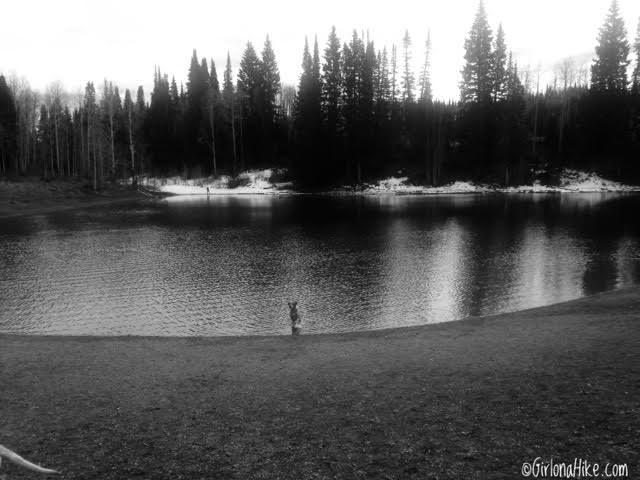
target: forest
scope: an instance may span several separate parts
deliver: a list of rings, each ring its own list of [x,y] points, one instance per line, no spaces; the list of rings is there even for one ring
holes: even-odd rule
[[[0,177],[85,177],[96,190],[106,183],[146,175],[181,175],[186,178],[238,173],[247,169],[283,166],[300,188],[318,188],[366,182],[401,172],[416,183],[436,186],[458,179],[473,179],[506,186],[527,183],[533,174],[549,175],[565,167],[595,171],[626,182],[640,181],[640,23],[634,40],[630,43],[617,1],[613,0],[597,37],[592,65],[581,67],[570,57],[557,64],[552,83],[540,85],[540,71],[520,67],[509,50],[501,24],[494,35],[482,1],[464,43],[465,53],[458,101],[446,102],[433,98],[431,84],[431,41],[419,49],[424,56],[419,73],[411,70],[414,47],[408,30],[397,47],[378,49],[368,33],[354,31],[349,39],[341,40],[333,27],[321,48],[316,38],[304,44],[299,82],[296,86],[281,83],[277,60],[269,36],[259,52],[248,42],[234,76],[229,55],[220,78],[214,62],[192,53],[186,85],[180,85],[156,66],[152,92],[120,90],[114,82],[87,83],[83,95],[69,95],[60,82],[53,82],[42,95],[25,82],[0,75]]]

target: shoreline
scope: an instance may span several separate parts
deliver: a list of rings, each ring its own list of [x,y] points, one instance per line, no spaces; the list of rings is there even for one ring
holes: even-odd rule
[[[356,337],[371,338],[408,331],[445,328],[452,324],[482,324],[485,320],[500,321],[509,321],[508,317],[531,315],[537,316],[540,310],[562,311],[563,307],[572,308],[577,304],[590,301],[602,296],[621,295],[637,290],[638,299],[640,303],[640,284],[634,286],[600,292],[560,302],[513,311],[479,316],[473,316],[433,323],[381,328],[366,330],[358,330],[343,332],[304,333],[304,328],[299,336],[304,338],[339,337],[343,338]],[[230,341],[235,340],[243,340],[254,341],[273,339],[290,338],[290,334],[279,334],[221,335],[137,335],[133,334],[115,335],[86,335],[10,333],[0,332],[0,341],[3,337],[55,339],[84,340],[159,340],[176,341],[193,339],[220,340]],[[637,313],[640,315],[640,308]]]
[[[0,220],[13,218],[104,206],[140,200],[198,197],[235,196],[239,197],[256,195],[263,196],[300,196],[371,197],[369,198],[398,196],[405,197],[454,196],[465,195],[558,194],[562,195],[575,194],[600,194],[604,195],[617,194],[640,194],[640,187],[632,189],[583,191],[551,188],[534,190],[513,188],[501,189],[451,190],[427,188],[419,191],[387,190],[342,190],[310,192],[289,190],[265,189],[250,190],[246,188],[219,190],[208,193],[175,193],[160,191],[155,195],[134,191],[125,186],[110,185],[98,192],[88,189],[85,181],[76,179],[46,181],[23,179],[19,181],[0,181]]]
[[[436,324],[340,334],[228,337],[67,337],[0,334],[0,372],[3,444],[36,463],[62,471],[65,478],[280,478],[520,478],[521,463],[540,457],[558,462],[582,458],[592,462],[628,463],[630,473],[640,468],[637,409],[640,403],[640,290],[639,286],[522,311]],[[3,472],[11,478],[30,478],[24,472],[3,463]]]

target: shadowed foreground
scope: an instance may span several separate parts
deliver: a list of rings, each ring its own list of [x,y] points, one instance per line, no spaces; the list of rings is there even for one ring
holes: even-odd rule
[[[367,478],[396,479],[521,478],[521,464],[539,457],[572,463],[575,457],[594,462],[628,463],[630,479],[638,475],[640,443],[640,288],[634,288],[534,310],[447,324],[342,335],[279,337],[169,339],[163,338],[73,338],[0,336],[0,442],[33,462],[64,472],[57,478],[284,479]],[[0,471],[12,479],[34,477],[15,466],[3,464]]]
[[[0,181],[0,219],[10,217],[50,213],[58,211],[100,206],[121,202],[144,199],[143,195],[126,186],[108,184],[102,186],[100,192],[94,192],[88,182],[78,179],[54,180],[47,182],[32,178],[28,178],[17,181]]]

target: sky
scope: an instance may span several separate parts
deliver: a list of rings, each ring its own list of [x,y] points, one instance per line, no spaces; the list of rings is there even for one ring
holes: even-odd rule
[[[369,1],[327,0],[312,2],[281,0],[232,0],[218,1],[192,0],[168,1],[112,0],[99,2],[92,0],[5,0],[2,10],[5,21],[0,32],[0,73],[26,78],[32,87],[42,91],[54,80],[60,80],[71,93],[83,89],[87,81],[94,81],[98,87],[106,77],[123,89],[143,85],[148,95],[152,84],[155,64],[179,83],[185,82],[193,48],[200,57],[214,58],[220,79],[228,51],[235,73],[247,41],[251,41],[260,53],[267,33],[272,40],[283,83],[298,84],[305,36],[312,42],[316,34],[322,52],[331,26],[335,25],[341,41],[348,40],[353,30],[368,31],[377,48],[397,44],[399,48],[406,28],[411,36],[414,70],[418,79],[424,56],[424,43],[430,30],[432,41],[431,71],[434,95],[441,99],[457,99],[464,52],[464,40],[471,26],[479,0],[414,0]],[[494,32],[501,21],[507,42],[521,68],[529,64],[534,71],[540,66],[543,80],[553,77],[554,65],[566,57],[576,57],[578,65],[592,60],[598,32],[610,5],[610,0],[484,0],[490,24]],[[626,22],[629,40],[635,38],[640,12],[640,0],[619,0],[620,10]]]

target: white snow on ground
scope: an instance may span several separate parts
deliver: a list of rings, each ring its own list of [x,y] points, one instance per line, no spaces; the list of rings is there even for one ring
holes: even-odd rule
[[[597,174],[566,169],[561,173],[559,186],[549,186],[543,185],[537,180],[531,185],[525,185],[503,188],[464,181],[458,181],[439,187],[416,186],[408,183],[408,177],[393,177],[379,181],[374,185],[366,185],[357,193],[367,195],[371,195],[383,193],[404,194],[439,194],[499,192],[510,193],[537,193],[560,192],[640,192],[640,186],[627,185],[601,178]],[[346,188],[339,193],[348,193]]]
[[[139,180],[141,185],[156,189],[161,192],[176,195],[206,195],[208,187],[210,195],[223,194],[273,194],[292,193],[292,184],[288,182],[271,182],[273,175],[283,176],[285,170],[266,169],[264,170],[253,170],[240,173],[236,179],[226,175],[222,175],[216,178],[210,177],[206,178],[185,180],[179,177],[159,178],[143,178]]]
[[[625,185],[620,183],[604,179],[594,173],[590,173],[566,169],[561,179],[561,186],[567,190],[572,191],[582,191],[586,192],[591,191],[638,191],[640,187],[636,186]]]
[[[440,187],[429,187],[412,185],[407,183],[409,177],[392,177],[387,179],[381,180],[375,185],[367,185],[358,193],[365,194],[390,193],[407,194],[427,194],[450,193],[475,193],[492,191],[489,187],[474,184],[470,182],[463,181],[459,181]]]
[[[328,192],[332,194],[354,194],[365,195],[388,194],[448,194],[500,192],[509,193],[588,192],[640,192],[640,186],[627,185],[602,178],[596,174],[569,169],[565,169],[560,176],[560,186],[545,186],[537,180],[530,185],[502,188],[484,184],[478,184],[468,181],[458,181],[439,187],[429,187],[409,184],[408,177],[392,177],[378,181],[376,184],[364,184],[360,188],[346,187]],[[161,192],[176,195],[206,195],[208,186],[210,195],[223,194],[289,194],[294,193],[292,182],[275,182],[272,178],[282,178],[286,172],[285,168],[243,171],[235,179],[227,175],[206,178],[186,180],[179,177],[161,178],[152,178],[146,177],[139,179],[140,184],[157,190]]]

